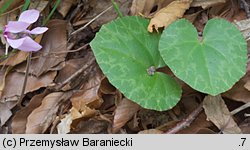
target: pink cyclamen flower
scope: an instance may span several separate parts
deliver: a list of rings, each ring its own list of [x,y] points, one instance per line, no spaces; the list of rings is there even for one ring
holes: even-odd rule
[[[32,9],[34,10],[27,10],[21,13],[20,17],[19,17],[18,21],[9,21],[7,25],[5,25],[4,30],[4,36],[8,44],[15,49],[19,49],[20,50],[29,52],[32,51],[37,51],[41,49],[42,47],[41,45],[36,42],[31,38],[32,34],[37,35],[37,34],[41,34],[47,31],[49,29],[45,27],[37,27],[31,30],[26,29],[30,26],[30,25],[38,20],[39,16],[39,11]]]

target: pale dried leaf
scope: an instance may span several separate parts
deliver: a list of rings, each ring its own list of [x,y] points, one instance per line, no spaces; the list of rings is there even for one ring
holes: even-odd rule
[[[1,128],[12,115],[11,109],[15,106],[16,106],[16,103],[18,102],[14,101],[3,101],[5,102],[0,101],[0,126]]]
[[[203,7],[201,8],[205,9],[209,7],[223,3],[227,2],[225,1],[227,0],[193,0],[193,3],[190,5],[193,7]]]
[[[247,20],[236,21],[235,23],[240,31],[241,31],[243,35],[247,41],[250,40],[250,19],[245,19]]]
[[[130,12],[132,16],[133,15],[137,15],[144,14],[142,15],[146,16],[150,15],[151,12],[154,7],[157,7],[157,10],[154,11],[157,11],[166,6],[173,1],[175,0],[133,0],[133,1]]]
[[[238,126],[233,119],[228,109],[220,95],[216,96],[207,96],[205,97],[203,107],[207,116],[207,119],[214,123],[223,133],[228,134],[240,134],[241,132],[240,128]]]
[[[124,98],[118,105],[114,113],[114,118],[112,126],[112,132],[114,133],[118,131],[119,131],[120,128],[124,126],[127,122],[128,121],[131,119],[140,108],[140,106],[134,102],[131,101],[131,100]]]
[[[30,101],[28,105],[22,109],[16,112],[14,117],[13,117],[11,125],[12,129],[12,133],[15,134],[24,134],[26,129],[27,119],[31,112],[35,109],[41,105],[43,99],[46,95],[47,93],[45,92],[34,96]]]
[[[5,98],[16,96],[20,96],[22,89],[25,76],[25,74],[16,72],[12,72],[7,75],[6,82],[5,87],[2,93],[2,99]],[[28,77],[26,86],[25,91],[25,93],[31,92],[36,90],[42,87],[46,87],[52,84],[54,79],[56,75],[56,72],[47,72],[49,73],[45,74],[38,78],[30,75]]]
[[[153,18],[150,21],[150,22],[148,26],[148,31],[152,33],[154,28],[158,33],[158,28],[165,27],[165,28],[173,22],[178,19],[182,17],[187,9],[189,8],[193,0],[180,0],[178,1],[174,1],[168,5],[164,8],[163,8],[155,14]]]
[[[32,134],[30,133],[36,134],[40,133],[44,133],[48,128],[56,117],[57,116],[56,114],[60,105],[61,104],[65,101],[69,99],[69,98],[72,94],[72,92],[62,93],[64,92],[56,92],[48,95],[44,98],[41,105],[33,111],[32,112],[28,117],[26,126],[26,130],[25,133]]]
[[[96,114],[96,110],[90,109],[89,107],[85,106],[85,110],[83,107],[80,113],[76,108],[72,107],[70,110],[70,113],[65,116],[65,118],[61,119],[61,121],[57,126],[57,130],[59,134],[64,134],[69,133],[71,129],[71,125],[74,120],[81,118],[88,118],[92,117]]]

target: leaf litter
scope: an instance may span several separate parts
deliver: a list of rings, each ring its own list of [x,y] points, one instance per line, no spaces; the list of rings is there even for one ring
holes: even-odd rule
[[[176,127],[180,123],[186,124],[185,128],[181,128],[177,133],[195,133],[199,134],[209,133],[213,134],[220,133],[249,133],[249,119],[243,114],[250,114],[250,109],[246,108],[235,114],[229,113],[250,101],[249,81],[248,68],[245,75],[228,91],[219,96],[214,97],[205,95],[178,81],[182,86],[183,94],[180,102],[170,110],[160,112],[142,108],[137,104],[124,97],[119,90],[115,88],[103,74],[96,63],[91,61],[94,57],[88,44],[93,38],[101,26],[115,19],[117,15],[114,9],[108,9],[107,12],[94,19],[91,24],[78,31],[83,26],[108,8],[111,4],[110,0],[100,1],[96,0],[86,1],[66,0],[60,4],[48,25],[50,30],[36,40],[44,46],[43,50],[33,54],[29,73],[25,72],[27,53],[20,51],[11,53],[8,58],[2,58],[0,64],[2,68],[0,77],[1,85],[0,116],[0,133],[78,133],[129,133],[152,134],[162,134]],[[171,0],[154,0],[150,1],[142,0],[117,0],[123,15],[138,15],[152,19],[148,27],[149,31],[157,30],[161,33],[161,28],[165,28],[174,21],[182,17],[189,18],[201,34],[207,21],[215,17],[222,17],[236,24],[247,41],[249,37],[249,31],[247,15],[243,8],[240,4],[222,0],[183,0],[179,1]],[[8,20],[14,20],[20,13],[18,9],[24,1],[15,1],[0,17],[0,26],[6,25]],[[47,15],[53,4],[48,5],[48,1],[43,0],[38,3],[31,0],[30,9],[35,8],[41,11],[42,15]],[[204,108],[188,126],[185,119],[194,112],[201,103],[204,103]],[[17,101],[20,96],[25,75],[29,78],[24,92],[25,96],[21,107],[17,105]],[[172,76],[171,69],[167,73]],[[78,32],[71,36],[72,31]],[[5,2],[1,1],[0,6]],[[36,26],[40,26],[39,22]]]

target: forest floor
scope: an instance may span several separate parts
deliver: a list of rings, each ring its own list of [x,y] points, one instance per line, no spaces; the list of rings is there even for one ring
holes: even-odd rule
[[[90,44],[101,27],[119,17],[110,0],[61,0],[58,6],[46,25],[50,29],[42,35],[35,38],[43,47],[40,51],[31,53],[9,49],[9,54],[5,56],[6,45],[3,39],[0,48],[1,61],[0,80],[0,134],[23,133],[72,133],[76,134],[91,133],[120,133],[124,134],[151,133],[213,134],[220,133],[250,133],[250,86],[249,65],[245,75],[229,90],[216,97],[209,97],[205,94],[195,90],[186,84],[182,82],[182,96],[178,104],[171,109],[164,111],[146,109],[125,97],[122,92],[112,85],[99,67],[91,48]],[[197,31],[201,33],[208,20],[215,18],[222,18],[236,24],[247,40],[250,36],[250,6],[247,0],[193,0],[180,18],[186,18],[196,27]],[[137,15],[150,19],[160,10],[167,7],[173,0],[115,0],[124,17]],[[36,9],[41,12],[38,21],[32,26],[41,26],[43,21],[55,7],[57,0],[38,0],[30,2],[28,9]],[[0,13],[0,24],[2,28],[10,21],[16,20],[25,4],[25,0],[15,0],[5,11]],[[170,14],[178,14],[181,8],[171,8]],[[1,9],[8,0],[2,0],[0,4]],[[212,99],[214,103],[202,103],[207,99]],[[168,69],[168,74],[173,74]]]

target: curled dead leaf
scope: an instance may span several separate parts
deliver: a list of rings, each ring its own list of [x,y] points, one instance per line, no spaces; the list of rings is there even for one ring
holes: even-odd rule
[[[193,0],[177,0],[179,1],[174,1],[168,5],[164,8],[163,8],[155,14],[153,18],[151,19],[149,24],[148,27],[148,31],[152,33],[154,28],[158,33],[158,28],[165,27],[165,28],[173,22],[178,19],[182,17],[187,9],[189,8]]]

